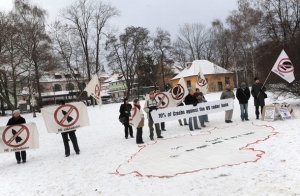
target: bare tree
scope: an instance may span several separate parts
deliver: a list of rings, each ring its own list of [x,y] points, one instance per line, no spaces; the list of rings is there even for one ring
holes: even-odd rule
[[[170,33],[160,28],[157,28],[156,33],[156,34],[153,39],[153,43],[154,49],[155,50],[154,55],[157,57],[159,66],[160,66],[163,84],[163,89],[166,90],[165,77],[165,71],[164,67],[166,66],[167,59],[168,61],[169,52],[171,49],[171,44]]]
[[[204,56],[204,52],[203,52],[206,41],[207,43],[208,36],[207,31],[204,25],[199,23],[195,23],[191,24],[185,23],[179,30],[179,35],[177,39],[182,45],[185,49],[186,50],[190,60],[199,60],[203,58]]]
[[[117,9],[109,4],[104,3],[101,1],[97,3],[91,0],[76,0],[74,3],[61,11],[61,15],[67,22],[70,26],[70,30],[74,30],[79,38],[84,55],[85,59],[84,58],[87,69],[88,79],[91,80],[92,69],[92,65],[95,64],[94,74],[101,70],[100,61],[100,51],[101,37],[104,33],[103,31],[109,20],[113,17],[120,15]],[[95,60],[91,58],[95,56]]]
[[[140,27],[127,27],[124,33],[119,36],[117,39],[116,36],[110,36],[106,43],[106,49],[109,53],[107,57],[108,65],[114,70],[120,70],[125,80],[125,84],[127,88],[127,96],[129,97],[131,93],[131,89],[133,85],[137,68],[139,61],[144,54],[147,50],[147,46],[149,42],[149,32],[147,29]]]

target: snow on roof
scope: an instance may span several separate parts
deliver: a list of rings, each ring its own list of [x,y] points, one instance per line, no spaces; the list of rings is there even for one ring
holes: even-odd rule
[[[198,75],[198,73],[202,71],[204,75],[215,74],[219,74],[234,73],[225,69],[206,60],[194,60],[190,67],[187,67],[177,75],[173,78],[170,80],[179,79],[182,77],[184,78],[190,76]]]
[[[111,76],[102,83],[109,83],[115,80],[117,80],[117,79],[119,76],[119,74],[114,74]]]
[[[101,72],[99,78],[103,77],[104,78],[109,78],[110,76],[105,72]]]

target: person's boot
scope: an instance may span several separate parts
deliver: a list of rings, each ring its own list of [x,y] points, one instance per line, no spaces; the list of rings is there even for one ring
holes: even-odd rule
[[[256,119],[259,119],[259,116],[257,114]]]

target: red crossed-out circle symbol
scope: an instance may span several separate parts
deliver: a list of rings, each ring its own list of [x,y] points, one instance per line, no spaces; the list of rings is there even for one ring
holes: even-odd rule
[[[197,80],[197,84],[202,87],[206,85],[207,85],[207,83],[204,77],[203,79],[201,76],[201,72],[199,72],[198,75]]]
[[[95,97],[98,99],[99,99],[100,93],[100,88],[98,84],[96,84],[94,92]]]
[[[294,67],[292,63],[289,58],[284,58],[280,60],[277,67],[277,70],[282,73],[289,73],[294,71]]]
[[[58,107],[54,113],[54,118],[57,124],[63,127],[68,127],[73,125],[78,121],[79,117],[79,112],[77,108],[73,105],[69,104],[65,104]],[[72,116],[70,115],[73,114]],[[75,115],[75,119],[74,117]]]
[[[184,87],[180,84],[176,84],[178,85],[174,87],[171,89],[171,95],[173,98],[173,99],[177,100],[181,100],[183,97],[185,93]]]
[[[29,131],[27,127],[21,124],[17,125],[12,125],[7,127],[4,131],[2,135],[2,139],[5,144],[10,147],[15,147],[13,148],[19,147],[25,144],[28,140],[30,135]],[[16,144],[11,144],[14,143],[18,143],[17,140],[20,139],[22,140],[18,141],[22,143]],[[7,133],[9,131],[11,131],[12,134]],[[8,138],[8,140],[5,139]],[[22,135],[22,139],[21,137]],[[12,135],[12,138],[11,136]]]
[[[157,93],[154,98],[155,98],[155,99],[158,103],[158,107],[161,109],[163,109],[167,107],[168,107],[169,103],[169,99],[167,95],[164,93]]]
[[[131,122],[135,116],[137,112],[137,108],[135,107],[134,106],[131,110],[131,115],[129,119]]]

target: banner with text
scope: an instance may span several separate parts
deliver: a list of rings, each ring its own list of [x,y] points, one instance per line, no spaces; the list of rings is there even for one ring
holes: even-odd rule
[[[151,114],[152,117],[154,122],[157,123],[175,120],[185,118],[204,115],[207,114],[219,112],[233,109],[234,107],[234,100],[230,98],[231,99],[225,99],[221,100],[202,103],[199,103],[197,106],[189,105],[177,107],[168,108],[164,109],[160,109],[152,111]]]
[[[64,105],[56,106],[52,107],[42,108],[41,112],[48,132],[51,133],[59,133],[71,131],[80,128],[84,126],[88,126],[89,124],[89,119],[87,111],[87,108],[85,104],[81,102],[72,102],[74,103],[69,103]]]
[[[39,148],[39,137],[37,129],[36,124],[32,122],[24,124],[19,124],[0,127],[0,136],[1,134],[0,143],[0,153],[14,152],[32,149]]]

